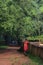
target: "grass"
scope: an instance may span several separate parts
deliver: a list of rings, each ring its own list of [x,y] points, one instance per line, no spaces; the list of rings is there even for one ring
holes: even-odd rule
[[[33,56],[33,55],[29,53],[28,56],[31,60],[31,64],[29,65],[43,65],[43,59],[39,58],[41,57]]]
[[[28,55],[27,53],[27,55],[30,60],[26,63],[21,64],[23,65],[43,65],[43,59],[42,59],[39,57],[33,55],[29,53]]]
[[[5,49],[9,46],[4,45],[0,45],[0,49]]]

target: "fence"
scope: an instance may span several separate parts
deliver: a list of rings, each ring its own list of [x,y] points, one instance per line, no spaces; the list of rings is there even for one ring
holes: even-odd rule
[[[30,51],[33,55],[38,56],[42,58],[43,58],[43,44],[39,44],[39,42],[30,42],[29,47],[30,47]]]

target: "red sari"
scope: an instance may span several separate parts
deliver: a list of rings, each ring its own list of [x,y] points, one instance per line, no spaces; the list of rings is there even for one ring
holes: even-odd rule
[[[28,43],[29,43],[26,39],[24,42],[24,50],[25,52],[28,51]]]

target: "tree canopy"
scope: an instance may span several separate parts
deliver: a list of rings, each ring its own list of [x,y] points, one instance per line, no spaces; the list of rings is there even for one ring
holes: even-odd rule
[[[22,37],[29,36],[35,36],[43,34],[43,0],[0,0],[0,35],[3,34],[3,35],[6,34],[8,35],[9,33],[9,35],[15,37],[13,38],[18,38],[18,39]]]

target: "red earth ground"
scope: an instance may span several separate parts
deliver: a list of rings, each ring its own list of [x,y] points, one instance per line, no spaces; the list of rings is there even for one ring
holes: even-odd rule
[[[8,47],[8,48],[4,50],[0,50],[0,65],[26,65],[24,64],[29,65],[26,63],[30,62],[30,59],[22,53],[21,53],[17,51],[20,47]]]

